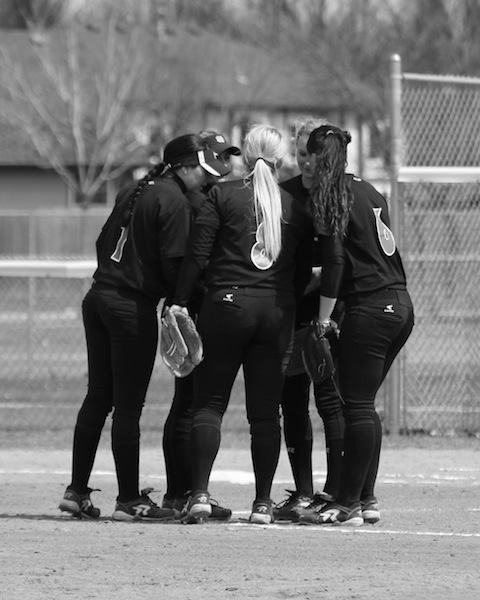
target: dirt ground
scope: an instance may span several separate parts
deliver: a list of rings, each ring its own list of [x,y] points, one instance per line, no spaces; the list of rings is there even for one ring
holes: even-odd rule
[[[377,490],[383,515],[380,523],[355,529],[288,524],[250,525],[247,521],[253,496],[250,458],[247,449],[221,449],[212,475],[211,490],[214,497],[235,512],[229,523],[196,525],[141,523],[116,523],[110,520],[116,492],[113,464],[108,447],[101,447],[90,484],[103,490],[92,497],[103,513],[98,522],[80,521],[61,514],[56,507],[69,480],[70,450],[0,450],[0,528],[2,539],[0,550],[0,599],[5,600],[62,600],[70,598],[109,600],[231,600],[336,600],[379,599],[467,600],[480,598],[480,440],[463,447],[432,448],[390,444],[383,451]],[[160,448],[145,447],[141,454],[141,484],[160,491],[151,497],[160,502],[165,488],[164,466]],[[278,503],[292,484],[288,460],[283,450],[272,496]],[[315,479],[320,490],[325,476],[322,447],[315,451]]]

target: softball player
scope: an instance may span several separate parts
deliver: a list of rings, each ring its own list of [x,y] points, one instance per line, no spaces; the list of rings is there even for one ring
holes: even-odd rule
[[[342,404],[337,389],[331,379],[312,386],[316,407],[324,425],[327,469],[327,477],[322,491],[314,494],[312,470],[312,450],[313,444],[312,425],[309,413],[310,392],[311,382],[308,374],[304,373],[286,377],[282,397],[282,405],[284,436],[295,485],[295,490],[287,490],[288,498],[274,508],[275,520],[298,520],[298,515],[307,513],[332,500],[337,496],[342,462],[344,423]],[[295,139],[296,157],[300,175],[281,183],[281,186],[298,200],[308,213],[312,216],[310,191],[315,170],[315,155],[311,155],[306,148],[309,135],[316,128],[327,123],[326,119],[316,119],[308,118],[299,123]],[[314,241],[314,256],[313,279],[297,307],[295,328],[299,329],[306,326],[312,319],[318,316],[320,295],[319,291],[321,266],[321,259],[318,243]],[[337,309],[336,319],[338,323],[339,318]]]
[[[256,494],[250,518],[252,523],[269,523],[273,521],[273,504],[270,498],[271,487],[280,451],[279,407],[288,351],[292,341],[296,298],[301,296],[310,276],[313,228],[311,220],[293,198],[277,185],[277,169],[284,154],[285,145],[281,135],[275,128],[260,125],[252,128],[247,134],[242,152],[244,162],[248,172],[244,180],[226,181],[213,187],[196,220],[189,249],[182,267],[174,300],[176,305],[187,307],[193,285],[204,268],[207,293],[201,309],[197,325],[204,347],[204,360],[194,371],[194,391],[192,440],[193,490],[184,511],[185,520],[197,520],[210,516],[211,508],[208,487],[211,470],[220,445],[222,419],[228,405],[233,384],[242,364],[245,378],[247,416],[250,425],[252,458],[256,484]]]
[[[167,297],[174,289],[180,264],[185,252],[191,221],[190,205],[185,195],[188,190],[195,190],[206,183],[207,175],[221,177],[227,172],[224,166],[198,135],[189,134],[174,139],[165,146],[164,161],[153,169],[135,186],[130,186],[119,193],[113,210],[102,229],[96,244],[98,265],[91,288],[84,298],[82,307],[88,358],[88,391],[77,417],[73,443],[72,479],[59,505],[60,509],[79,517],[99,518],[100,511],[92,505],[88,484],[102,430],[107,416],[113,409],[111,437],[118,485],[118,496],[112,519],[123,521],[144,519],[161,521],[178,515],[175,510],[161,508],[151,501],[146,491],[139,492],[139,423],[156,356],[158,337],[157,306],[161,298]]]
[[[163,447],[166,473],[167,487],[161,507],[181,510],[188,498],[192,485],[190,436],[192,423],[193,384],[193,374],[183,378],[175,378],[174,387],[174,396],[170,410],[164,426]],[[224,164],[226,169],[231,170],[230,155],[240,155],[240,149],[228,143],[223,135],[211,131],[199,133],[202,138],[217,155],[219,160]],[[196,287],[188,308],[190,315],[195,319],[199,312],[204,293],[203,285],[201,281]],[[186,191],[194,219],[197,215],[206,195],[203,190]],[[231,515],[231,510],[220,506],[211,498],[212,511],[209,519],[218,520],[228,520]]]
[[[344,459],[339,490],[335,502],[328,503],[317,512],[300,516],[300,523],[359,525],[380,520],[380,513],[374,489],[379,465],[382,431],[380,419],[375,409],[375,396],[395,358],[408,339],[414,324],[413,306],[407,288],[403,264],[390,228],[388,207],[384,197],[370,184],[345,172],[347,146],[351,139],[350,133],[331,125],[323,125],[310,134],[307,146],[309,153],[316,155],[316,168],[312,191],[315,225],[322,251],[323,265],[320,294],[320,322],[328,326],[337,298],[344,300],[345,308],[338,348],[338,372],[340,392],[344,402],[345,429],[344,438]]]

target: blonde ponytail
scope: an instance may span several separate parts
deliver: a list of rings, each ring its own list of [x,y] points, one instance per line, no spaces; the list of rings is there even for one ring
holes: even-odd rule
[[[246,136],[242,153],[248,172],[247,179],[251,181],[253,187],[254,207],[257,229],[257,238],[261,234],[262,240],[257,240],[263,244],[266,256],[270,261],[274,262],[280,253],[282,244],[282,207],[280,190],[277,177],[277,168],[280,164],[286,149],[285,143],[281,133],[273,127],[258,125],[251,128]]]

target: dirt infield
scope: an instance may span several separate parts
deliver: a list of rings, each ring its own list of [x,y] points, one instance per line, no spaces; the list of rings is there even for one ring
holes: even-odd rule
[[[69,480],[70,452],[61,450],[36,451],[2,450],[0,456],[1,507],[0,592],[1,600],[63,600],[67,598],[110,600],[132,600],[152,598],[162,600],[310,600],[405,599],[440,600],[475,599],[480,597],[480,441],[464,447],[429,448],[390,444],[383,452],[377,491],[383,512],[380,523],[355,529],[285,524],[262,526],[247,523],[253,492],[250,458],[247,450],[221,448],[212,477],[211,494],[235,512],[230,523],[195,525],[135,523],[113,523],[109,517],[113,509],[116,487],[112,461],[108,447],[103,445],[97,458],[91,484],[103,490],[92,497],[103,513],[98,522],[76,520],[61,514],[56,507]],[[165,489],[164,465],[160,448],[144,448],[141,459],[142,485]],[[283,500],[285,488],[291,487],[291,473],[283,450],[273,492],[274,501]],[[320,490],[324,477],[323,449],[316,449],[315,477]],[[161,501],[162,491],[153,498]]]

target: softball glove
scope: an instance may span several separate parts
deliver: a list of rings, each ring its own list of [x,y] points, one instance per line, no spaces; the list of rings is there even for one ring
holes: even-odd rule
[[[163,361],[172,373],[177,377],[185,377],[190,374],[193,370],[203,359],[203,347],[201,339],[198,333],[194,322],[186,309],[174,305],[171,307],[166,307],[161,322],[161,330],[160,351]]]
[[[320,323],[316,318],[309,325],[303,341],[301,353],[305,369],[313,383],[321,383],[327,379],[333,377],[335,371],[335,367],[331,345],[329,339],[332,335],[331,326],[326,327]]]

